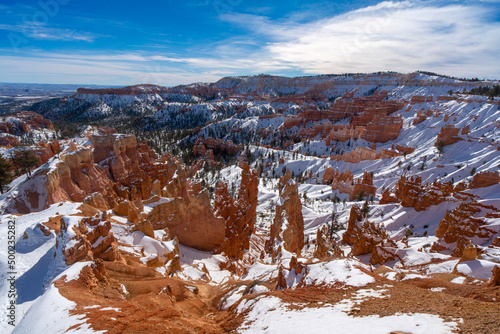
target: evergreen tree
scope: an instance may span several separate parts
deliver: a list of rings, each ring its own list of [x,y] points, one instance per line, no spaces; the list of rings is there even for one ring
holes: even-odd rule
[[[24,150],[22,151],[17,151],[14,156],[12,160],[13,163],[16,168],[16,173],[19,169],[23,174],[27,173],[29,179],[31,176],[31,169],[37,165],[38,163],[39,165],[39,159],[34,154],[31,150]]]
[[[445,146],[443,141],[439,141],[438,145],[437,146],[438,153],[441,155],[442,153],[443,155],[444,150],[444,146]]]
[[[10,172],[12,168],[12,166],[6,159],[1,156],[0,157],[0,191],[3,195],[4,190],[4,186],[10,183],[13,177],[12,176]]]
[[[363,205],[361,209],[361,212],[365,218],[368,216],[370,209],[369,205],[368,200],[366,200]]]

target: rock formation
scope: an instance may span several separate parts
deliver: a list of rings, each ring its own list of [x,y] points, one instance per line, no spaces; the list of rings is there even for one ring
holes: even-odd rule
[[[365,171],[363,175],[363,179],[361,181],[357,180],[354,184],[351,192],[349,196],[349,200],[352,201],[359,197],[368,198],[375,198],[377,187],[373,186],[373,182],[372,175]]]
[[[367,160],[375,160],[388,158],[400,156],[404,154],[391,150],[384,149],[376,151],[366,147],[362,147],[358,146],[354,150],[345,153],[341,155],[335,155],[331,156],[331,160],[341,161],[342,160],[346,162],[357,163]]]
[[[500,266],[496,265],[492,270],[492,274],[489,280],[488,281],[488,286],[499,286],[500,284]]]
[[[344,256],[343,252],[337,244],[334,236],[329,236],[328,226],[324,226],[317,229],[316,241],[316,245],[315,249],[314,256],[320,259],[331,256],[335,258],[340,258]]]
[[[498,171],[493,171],[495,172],[484,172],[476,173],[473,178],[469,186],[469,188],[478,188],[487,187],[496,184],[500,183],[500,177]]]
[[[155,205],[151,211],[147,214],[146,219],[152,223],[155,230],[168,228],[172,236],[177,237],[181,244],[201,250],[208,251],[212,251],[219,248],[222,244],[224,240],[225,232],[224,219],[215,216],[211,208],[208,192],[205,190],[197,194],[194,194],[186,200],[180,197],[174,198],[166,202],[161,202]]]
[[[282,290],[288,288],[286,276],[287,277],[289,274],[304,277],[307,273],[307,265],[304,264],[298,261],[296,256],[292,256],[290,260],[289,267],[288,269],[283,268],[281,264],[278,269],[277,287],[276,285],[277,290]]]
[[[94,163],[94,158],[92,152],[92,148],[80,148],[74,151],[66,152],[62,153],[58,161],[55,161],[55,168],[48,170],[45,185],[47,193],[47,205],[67,200],[81,202],[89,195],[95,192],[100,193],[110,204],[116,196],[113,182],[108,178],[104,168]]]
[[[79,261],[90,261],[96,259],[101,259],[107,261],[119,261],[121,258],[116,239],[111,231],[111,224],[105,213],[97,216],[80,219],[77,224],[73,224],[69,225],[66,221],[61,221],[61,227],[58,236],[61,241],[57,244],[64,247],[63,252],[66,264],[69,265]],[[75,235],[70,238],[68,243],[62,242],[69,235]],[[69,227],[73,231],[68,231]]]
[[[471,239],[476,238],[485,239],[491,237],[495,232],[487,228],[487,223],[483,217],[474,217],[474,215],[482,211],[496,211],[495,207],[487,207],[476,202],[466,202],[461,204],[456,208],[447,212],[444,217],[440,222],[436,231],[436,236],[443,239],[443,241],[449,244],[457,242],[461,238]]]
[[[454,125],[448,124],[446,126],[441,128],[440,132],[437,137],[435,144],[435,146],[438,146],[440,142],[443,142],[444,146],[451,145],[463,139],[459,136],[460,130],[460,129],[455,127]]]
[[[361,138],[367,141],[372,142],[377,142],[384,143],[391,140],[395,140],[398,138],[403,125],[403,119],[399,116],[388,116],[376,115],[371,122],[367,124],[366,129],[361,136]]]
[[[388,250],[391,248],[396,248],[396,244],[391,240],[388,239],[388,236],[384,228],[373,223],[363,219],[359,206],[353,205],[350,212],[350,215],[347,229],[343,235],[342,241],[351,246],[351,253],[355,256],[372,253],[371,263],[376,264],[384,263],[394,259],[395,255]],[[375,251],[375,255],[371,252]]]
[[[403,207],[412,207],[417,211],[422,211],[433,205],[436,205],[442,202],[456,190],[454,188],[450,183],[446,182],[442,183],[434,182],[431,184],[421,185],[421,177],[406,177],[404,174],[397,182],[393,195],[386,189],[382,194],[382,199],[380,200],[380,204],[386,204],[392,202],[400,202]]]
[[[432,102],[433,98],[432,96],[414,95],[413,95],[410,100],[410,103],[413,104],[419,103]]]
[[[341,193],[350,193],[352,190],[353,176],[349,169],[343,172],[339,173],[339,171],[332,168],[328,167],[325,171],[325,173],[322,181],[324,185],[325,184],[331,184],[332,190],[337,190]]]
[[[208,150],[212,150],[213,154],[217,155],[218,154],[222,154],[230,156],[234,156],[238,154],[242,149],[242,145],[238,145],[234,144],[231,140],[225,141],[209,137],[205,139],[201,138],[197,138],[197,139],[193,147],[193,152],[195,156],[203,156]]]
[[[0,133],[4,133],[18,136],[26,134],[34,130],[43,130],[54,131],[54,127],[51,121],[36,113],[31,111],[22,111],[13,116],[4,117],[0,118]]]
[[[276,206],[276,212],[275,217],[271,226],[271,250],[276,251],[276,247],[281,245],[286,251],[294,253],[300,256],[301,251],[304,246],[304,226],[302,212],[302,205],[299,197],[298,186],[291,178],[291,174],[288,169],[286,174],[280,178],[279,185],[279,191],[280,199]]]
[[[241,183],[237,200],[234,200],[229,194],[227,186],[224,182],[219,182],[216,191],[215,205],[216,215],[225,219],[225,240],[222,249],[228,257],[236,259],[242,259],[244,251],[249,249],[250,245],[250,238],[254,230],[255,218],[257,205],[258,185],[258,175],[256,170],[250,170],[248,163],[243,163],[242,168]]]

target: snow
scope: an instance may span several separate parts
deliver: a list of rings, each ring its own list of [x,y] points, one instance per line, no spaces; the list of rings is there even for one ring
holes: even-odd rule
[[[243,292],[246,290],[246,286],[242,285],[234,291],[228,294],[228,295],[223,302],[221,308],[222,310],[226,310],[237,302],[243,296]]]
[[[490,279],[493,268],[499,264],[488,261],[476,259],[474,260],[458,263],[456,267],[458,273],[460,273],[472,277],[486,279]]]
[[[168,254],[174,251],[175,247],[175,241],[170,241],[166,242],[157,240],[147,236],[143,233],[139,231],[132,232],[133,241],[132,245],[142,247],[143,252],[145,256],[141,259],[144,263],[154,258],[157,256],[165,260]]]
[[[88,261],[84,262],[78,262],[74,264],[67,269],[62,273],[57,276],[54,280],[55,281],[65,276],[64,281],[67,282],[78,279],[81,271],[84,267],[93,265],[93,261]]]
[[[181,256],[181,264],[183,269],[182,273],[178,273],[178,276],[185,279],[196,280],[204,279],[205,274],[204,270],[209,271],[209,275],[210,284],[220,284],[233,275],[227,270],[220,270],[220,264],[228,261],[225,256],[218,254],[196,250],[192,248],[181,245],[179,245]]]
[[[338,260],[334,260],[327,262],[323,262],[316,264],[308,265],[308,272],[304,280],[304,285],[319,285],[323,284],[330,285],[337,283],[342,283],[351,286],[357,286],[355,287],[363,286],[369,283],[374,282],[374,278],[360,270],[359,267],[364,267],[367,269],[364,265],[354,260],[346,259],[342,259]]]
[[[4,215],[0,216],[0,245],[5,245],[0,248],[0,307],[5,310],[8,304],[7,283],[7,231],[9,220],[14,220],[16,227],[16,270],[17,303],[16,316],[18,321],[22,318],[35,301],[39,299],[50,285],[52,281],[68,268],[55,248],[56,238],[54,234],[47,236],[43,234],[37,225],[48,221],[49,217],[79,213],[78,209],[79,203],[62,202],[52,205],[43,211],[30,213],[22,216]],[[0,333],[9,333],[14,329],[2,320],[0,327]],[[68,280],[73,279],[79,272],[79,268],[75,267],[66,272]],[[7,312],[2,310],[0,316],[5,317]],[[27,240],[22,236],[27,235]]]
[[[452,281],[451,279],[451,283],[460,284],[464,284],[464,283],[466,279],[465,277],[458,277],[454,278]]]
[[[314,333],[327,333],[333,330],[337,333],[376,333],[385,334],[396,331],[418,334],[431,333],[452,333],[458,322],[446,322],[437,315],[417,313],[413,314],[398,314],[390,316],[381,317],[377,315],[356,317],[347,314],[357,302],[366,298],[381,298],[380,294],[366,289],[352,299],[344,300],[335,305],[324,305],[320,308],[312,308],[290,309],[289,306],[295,306],[284,302],[279,298],[274,296],[259,298],[254,301],[239,305],[238,312],[249,309],[244,322],[237,332],[242,334],[261,333],[285,333],[289,334]]]
[[[247,268],[247,273],[241,277],[245,280],[269,280],[278,276],[278,271],[276,265],[266,264],[260,262],[256,262]]]
[[[434,234],[445,213],[457,207],[462,201],[453,198],[420,212],[394,204],[380,205],[378,201],[383,187],[392,189],[402,174],[420,176],[423,184],[435,181],[447,182],[473,179],[470,171],[498,171],[500,164],[498,120],[500,116],[498,101],[491,103],[484,97],[461,96],[462,100],[437,102],[435,97],[447,94],[448,89],[471,88],[470,83],[417,73],[418,78],[440,85],[402,86],[390,75],[381,80],[377,88],[389,90],[388,100],[409,99],[415,94],[433,96],[435,101],[408,105],[396,113],[403,118],[403,128],[397,140],[377,144],[377,149],[388,149],[397,144],[416,148],[415,152],[406,156],[354,163],[329,159],[334,147],[341,153],[372,145],[361,139],[328,145],[317,137],[294,143],[286,151],[268,148],[281,130],[290,138],[299,128],[283,129],[284,115],[294,115],[306,108],[330,108],[333,103],[271,102],[244,94],[255,91],[271,96],[304,93],[310,83],[320,85],[336,83],[326,94],[332,100],[348,91],[356,89],[355,96],[361,96],[377,86],[369,82],[374,75],[306,78],[298,85],[281,85],[278,78],[269,78],[271,85],[263,86],[255,76],[224,80],[214,85],[235,88],[235,96],[207,101],[188,94],[159,92],[150,95],[150,88],[138,87],[144,91],[137,95],[77,94],[64,100],[69,107],[89,103],[82,116],[91,119],[110,116],[114,111],[130,109],[140,115],[149,117],[157,127],[202,127],[196,136],[230,139],[237,143],[255,143],[248,146],[256,159],[252,167],[265,164],[259,187],[256,225],[258,236],[252,239],[254,253],[260,252],[274,215],[274,207],[282,203],[277,190],[278,179],[287,168],[296,175],[312,172],[312,177],[299,185],[306,238],[311,242],[303,251],[299,262],[307,263],[305,272],[300,274],[284,269],[287,286],[293,289],[303,285],[346,285],[352,287],[362,287],[374,281],[368,265],[369,254],[352,259],[340,259],[320,262],[312,256],[317,229],[331,221],[334,211],[340,224],[347,225],[350,207],[357,203],[348,201],[348,194],[340,194],[321,182],[327,167],[343,171],[350,169],[357,180],[366,171],[374,173],[374,184],[378,189],[377,195],[370,207],[369,220],[385,227],[390,238],[397,242],[399,259],[386,264],[392,270],[382,275],[394,281],[402,273],[403,280],[424,278],[433,273],[451,273],[455,267],[460,274],[488,280],[492,269],[500,260],[499,248],[489,247],[492,240],[473,239],[482,252],[482,259],[458,263],[450,254],[451,249],[440,254],[430,252],[431,245],[439,240]],[[32,213],[23,216],[1,215],[0,244],[6,244],[6,221],[15,218],[19,292],[18,319],[24,318],[18,332],[36,329],[59,333],[72,324],[82,324],[75,332],[88,332],[88,326],[81,317],[68,315],[74,304],[60,296],[51,282],[64,276],[66,281],[75,280],[81,270],[92,262],[77,263],[69,267],[64,263],[59,245],[74,246],[72,227],[82,218],[70,215],[77,213],[78,203],[65,203],[54,205],[44,210],[47,201],[44,185],[46,178],[61,161],[56,156],[36,171],[31,179],[22,176],[12,181],[7,192],[0,196],[0,211],[16,212],[15,199],[27,203]],[[339,332],[389,332],[395,330],[414,333],[435,332],[449,333],[454,326],[431,314],[398,314],[388,317],[352,317],[346,313],[365,298],[384,298],[383,290],[358,290],[352,297],[334,305],[325,305],[321,308],[290,309],[288,304],[275,297],[263,296],[269,289],[255,281],[268,281],[277,278],[279,265],[288,268],[292,254],[283,251],[280,263],[270,264],[270,256],[248,265],[244,261],[245,274],[241,277],[219,267],[228,260],[225,256],[200,251],[179,245],[183,271],[173,275],[187,281],[204,281],[214,285],[226,284],[234,279],[242,281],[225,296],[221,308],[227,309],[233,306],[240,312],[250,310],[241,333],[266,332],[272,333],[321,332],[330,331],[333,323]],[[156,240],[137,231],[131,233],[131,224],[123,217],[113,216],[112,231],[120,243],[119,249],[140,257],[144,263],[158,256],[165,258],[176,246],[173,241],[167,242],[160,241],[165,232],[155,231]],[[461,136],[464,140],[445,147],[441,156],[434,147],[436,137],[442,127],[451,124],[461,127],[470,126],[470,134]],[[470,194],[478,197],[481,204],[500,207],[500,184],[484,188],[466,190]],[[69,228],[66,234],[57,236],[52,232],[47,237],[37,225],[59,214]],[[233,195],[237,194],[241,180],[241,169],[235,165],[220,170],[220,178],[227,181]],[[0,306],[4,311],[6,304],[6,251],[3,247],[0,251]],[[204,178],[208,187],[215,187],[218,180],[213,173],[199,173],[194,178]],[[500,233],[500,218],[483,218],[485,222],[496,234]],[[413,126],[416,112],[430,110],[434,113],[421,123]],[[161,198],[159,202],[144,205],[144,214],[150,213],[154,206],[173,200]],[[45,303],[52,314],[45,319],[41,316]],[[411,232],[407,246],[400,241],[407,231]],[[40,194],[37,202],[29,200],[28,192]],[[88,144],[88,138],[75,138],[78,145]],[[1,323],[0,332],[9,333],[12,329]],[[458,277],[451,281],[462,285],[466,278]],[[63,111],[64,106],[57,106],[49,115]],[[124,284],[120,284],[122,296],[129,294]],[[262,132],[270,134],[256,146]],[[244,293],[261,294],[247,300]],[[336,195],[345,203],[331,203]],[[335,124],[348,124],[350,120],[344,119]],[[436,287],[430,291],[441,292],[444,288]],[[8,155],[10,150],[0,150],[1,154]],[[165,274],[165,266],[156,271]],[[98,131],[88,127],[89,134]],[[195,135],[183,141],[195,140]],[[63,315],[65,321],[56,321]],[[35,133],[41,137],[48,133]],[[350,247],[343,246],[347,254]]]
[[[86,320],[84,315],[71,315],[70,311],[76,307],[76,304],[60,295],[57,288],[52,284],[50,288],[40,297],[34,302],[26,314],[13,330],[12,334],[50,333],[56,334],[61,333],[105,333],[105,331],[97,331],[91,330]],[[75,269],[70,268],[67,272],[63,272],[61,276],[66,275],[70,277],[74,275]],[[69,331],[68,329],[75,326],[77,327]]]

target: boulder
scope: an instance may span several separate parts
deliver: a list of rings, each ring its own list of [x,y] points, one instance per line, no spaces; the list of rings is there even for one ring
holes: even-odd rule
[[[488,286],[499,286],[500,284],[500,266],[496,265],[492,270],[492,274],[490,278],[487,283]]]

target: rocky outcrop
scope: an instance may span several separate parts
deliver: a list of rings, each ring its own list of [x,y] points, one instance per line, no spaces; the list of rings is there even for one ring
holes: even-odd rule
[[[303,264],[304,263],[299,262],[296,256],[292,256],[291,260],[290,258],[289,268],[285,269],[281,263],[278,269],[277,285],[275,289],[282,290],[288,288],[287,279],[287,275],[301,276],[301,277],[307,274],[307,265]]]
[[[139,168],[146,162],[150,160],[149,152],[139,152],[138,145],[134,135],[109,134],[102,136],[91,136],[90,139],[94,147],[94,156],[95,162],[103,166],[109,171],[111,179],[116,183],[118,188],[126,188],[126,192],[122,191],[120,196],[126,198],[126,193],[130,194],[130,199],[134,200],[135,198],[146,199],[151,196],[152,184],[153,181],[149,175]]]
[[[299,197],[298,186],[291,178],[291,174],[288,169],[286,174],[281,178],[278,185],[280,198],[276,206],[276,212],[275,217],[271,226],[270,247],[273,252],[279,252],[278,248],[281,246],[287,251],[300,255],[301,251],[304,246],[304,226],[302,212],[302,205]]]
[[[365,171],[362,180],[357,180],[354,184],[351,192],[349,196],[349,200],[352,201],[360,197],[363,198],[375,198],[377,188],[373,184],[372,174]]]
[[[421,177],[406,177],[404,174],[397,182],[393,195],[386,189],[382,194],[382,198],[379,204],[385,204],[393,202],[399,202],[404,207],[412,207],[417,211],[422,211],[433,205],[436,205],[442,202],[455,191],[454,186],[447,182],[441,183],[435,181],[431,184],[421,185]]]
[[[333,168],[328,167],[325,171],[322,182],[325,184],[331,184],[333,190],[339,190],[340,193],[350,193],[352,190],[353,176],[349,169],[340,173],[338,169],[334,170]]]
[[[444,217],[440,222],[436,231],[436,236],[443,239],[443,241],[449,244],[457,242],[459,239],[463,238],[471,240],[472,238],[486,239],[494,235],[494,231],[488,228],[485,217],[474,217],[474,215],[483,211],[491,211],[496,212],[495,207],[487,207],[475,202],[465,202],[467,203],[462,203],[456,208],[446,213]]]
[[[86,196],[98,191],[110,204],[116,196],[112,181],[108,178],[104,168],[94,163],[92,148],[80,148],[74,151],[65,152],[60,155],[60,159],[54,163],[56,167],[48,170],[45,186],[47,193],[47,205],[67,200],[79,202],[83,201]]]
[[[412,125],[416,125],[421,123],[427,119],[428,115],[423,113],[420,110],[416,115],[412,123]]]
[[[460,129],[455,127],[454,125],[448,124],[446,126],[441,128],[440,132],[437,136],[436,143],[435,141],[435,146],[437,146],[442,142],[444,146],[450,145],[462,140],[463,139],[459,136],[460,130]]]
[[[353,128],[352,125],[342,125],[335,124],[329,134],[325,137],[325,142],[328,147],[331,143],[333,141],[345,142],[351,139],[354,140],[359,139],[365,128],[357,127],[359,128]]]
[[[413,153],[415,150],[415,148],[413,147],[404,146],[397,144],[396,146],[396,150],[406,155],[409,154]],[[394,147],[394,144],[393,145]]]
[[[4,117],[0,118],[0,133],[4,133],[19,136],[26,134],[35,130],[41,130],[54,131],[54,127],[51,121],[36,113],[31,111],[22,111],[13,116]]]
[[[216,214],[225,220],[225,240],[221,250],[229,257],[235,259],[242,259],[244,251],[250,249],[250,238],[254,230],[257,203],[258,187],[258,175],[257,171],[251,169],[247,163],[242,163],[241,183],[237,200],[233,199],[229,194],[227,186],[224,182],[219,182],[216,189],[215,206]]]
[[[474,260],[478,257],[479,253],[479,248],[475,245],[473,245],[471,241],[465,238],[461,237],[460,236],[456,242],[456,247],[452,250],[451,254],[452,256],[460,258],[459,262],[464,262]]]
[[[121,256],[118,250],[117,240],[111,231],[111,224],[105,213],[100,215],[79,220],[78,223],[69,225],[66,220],[62,217],[61,226],[58,236],[58,244],[62,249],[65,259],[66,264],[70,265],[76,262],[83,261],[90,261],[96,259],[101,259],[107,261],[116,261],[121,260]],[[63,242],[67,237],[67,235],[75,235],[66,242]],[[68,227],[73,230],[70,233]]]
[[[500,183],[500,176],[497,170],[493,172],[484,172],[476,173],[473,178],[473,179],[469,185],[469,188],[479,188],[486,187]]]
[[[93,135],[89,137],[94,146],[94,154],[96,163],[104,167],[109,174],[110,179],[115,183],[115,190],[119,196],[133,201],[149,199],[153,195],[153,183],[158,180],[160,189],[166,186],[179,168],[180,164],[173,156],[166,154],[159,158],[145,143],[138,143],[134,135],[106,134],[108,135]]]
[[[124,199],[117,201],[114,202],[114,206],[113,209],[116,215],[127,217],[128,220],[134,224],[136,224],[140,221],[141,221],[143,217],[141,213],[142,210],[141,210],[136,206],[134,202]]]
[[[142,143],[137,143],[134,136],[126,135],[108,134],[103,136],[97,135],[89,135],[95,146],[77,145],[73,142],[62,152],[51,161],[37,170],[31,180],[22,185],[22,192],[29,195],[24,195],[14,199],[14,207],[17,212],[25,212],[41,210],[51,204],[63,201],[71,201],[82,202],[86,197],[99,192],[108,204],[96,203],[92,198],[87,199],[91,206],[103,208],[107,206],[113,208],[115,199],[122,198],[135,202],[139,206],[140,202],[158,194],[163,187],[171,180],[180,164],[173,156],[165,155],[159,158],[148,146]],[[153,193],[153,182],[157,182],[155,188],[156,193]],[[53,146],[56,151],[58,146]]]
[[[417,95],[413,95],[410,100],[410,104],[423,103],[428,102],[432,102],[433,98],[432,96]]]
[[[377,142],[384,143],[391,140],[395,140],[398,138],[403,125],[403,119],[399,116],[390,116],[376,115],[371,122],[367,124],[366,129],[362,134],[361,137],[363,139],[370,142]]]
[[[391,193],[388,188],[385,188],[382,192],[380,202],[379,200],[379,204],[397,203],[398,201],[398,199],[393,195]]]
[[[492,274],[490,278],[487,283],[488,286],[499,286],[500,284],[500,266],[496,265],[492,270]]]
[[[470,130],[470,125],[467,125],[461,129],[461,135],[465,135],[469,134]]]
[[[351,252],[353,256],[362,255],[371,253],[378,247],[374,255],[372,254],[373,264],[383,263],[383,261],[390,261],[394,257],[388,256],[389,248],[396,248],[396,244],[391,240],[388,239],[388,236],[384,228],[366,220],[364,220],[359,206],[354,205],[351,210],[347,229],[343,235],[342,240],[346,244],[351,245]]]
[[[105,211],[110,209],[110,206],[108,202],[101,193],[97,192],[95,192],[91,194],[84,198],[83,203],[88,205],[101,211]]]
[[[500,237],[495,237],[493,240],[491,245],[496,247],[500,247]]]
[[[135,231],[139,231],[143,233],[147,236],[154,239],[155,237],[153,225],[150,221],[146,220],[141,220],[141,221],[135,224],[132,230]]]
[[[54,140],[54,141],[43,142],[39,142],[32,150],[33,154],[39,158],[40,162],[40,164],[44,164],[45,163],[51,158],[60,152],[61,152],[61,149],[59,141]]]
[[[224,241],[225,233],[224,219],[215,216],[211,208],[208,191],[204,190],[197,194],[190,194],[187,200],[183,198],[179,197],[174,198],[167,201],[162,201],[154,206],[152,210],[147,214],[146,219],[152,223],[155,230],[168,228],[172,237],[177,237],[180,243],[186,246],[206,251],[212,251],[221,247]]]
[[[316,238],[316,245],[315,249],[314,256],[319,259],[332,256],[335,258],[340,258],[344,256],[343,252],[337,243],[335,237],[329,233],[329,226],[325,225],[320,228],[318,228]]]
[[[221,154],[230,156],[234,156],[238,154],[242,149],[242,145],[238,145],[234,144],[231,140],[225,141],[220,139],[216,139],[209,137],[205,139],[201,138],[197,138],[197,139],[193,147],[193,152],[195,156],[203,156],[208,150],[212,150],[213,154],[218,155],[216,154]]]
[[[342,160],[346,162],[357,163],[367,160],[375,160],[389,158],[393,157],[402,156],[403,154],[392,150],[382,149],[384,150],[379,149],[378,151],[365,147],[358,146],[353,150],[340,155],[335,155],[331,156],[331,160],[341,161]]]
[[[370,263],[374,265],[380,264],[384,264],[391,261],[400,260],[400,257],[396,254],[397,246],[394,242],[386,241],[384,246],[380,245],[375,246],[370,257]]]

